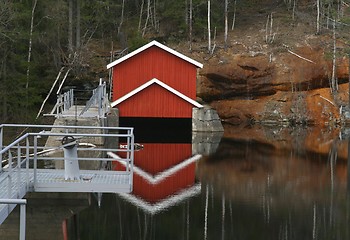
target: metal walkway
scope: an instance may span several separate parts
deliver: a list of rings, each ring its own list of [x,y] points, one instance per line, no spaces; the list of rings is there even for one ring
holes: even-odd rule
[[[1,204],[1,200],[18,200],[23,198],[27,192],[96,192],[127,193],[132,191],[133,181],[134,139],[132,128],[77,126],[35,125],[26,125],[2,124],[0,127],[0,144],[1,148],[0,155],[0,197],[0,225],[17,205],[13,204]],[[122,155],[127,157],[117,160],[124,161],[127,167],[124,171],[114,171],[108,170],[108,166],[114,159],[110,157],[111,153],[118,154],[118,152],[125,152]],[[22,130],[26,129],[25,133],[14,141],[5,147],[4,140],[7,132]],[[76,150],[76,159],[66,154],[67,144],[63,141],[71,139],[69,150],[73,143]],[[71,164],[77,164],[78,169],[74,170],[78,177],[71,178],[72,173],[68,171]],[[63,169],[47,169],[47,162],[53,163],[57,166],[61,166]],[[123,143],[122,149],[119,143]]]
[[[93,117],[104,118],[106,113],[109,111],[109,103],[106,83],[101,80],[97,88],[91,91],[92,93],[90,98],[86,101],[80,96],[78,96],[79,90],[70,89],[62,94],[57,92],[57,100],[55,105],[52,110],[49,114],[44,114],[44,116],[55,116],[56,118],[61,117]]]

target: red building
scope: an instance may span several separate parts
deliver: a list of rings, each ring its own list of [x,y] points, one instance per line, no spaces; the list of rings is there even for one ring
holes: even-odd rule
[[[141,117],[164,118],[192,118],[192,107],[202,108],[202,105],[196,102],[196,85],[197,69],[202,68],[202,64],[162,44],[156,41],[153,41],[148,44],[113,62],[107,65],[107,69],[112,69],[113,82],[112,89],[112,107],[118,107],[120,117]]]

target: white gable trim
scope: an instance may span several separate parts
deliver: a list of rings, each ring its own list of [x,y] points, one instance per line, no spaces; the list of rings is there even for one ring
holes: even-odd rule
[[[157,203],[153,204],[151,204],[140,198],[134,195],[127,193],[117,193],[119,196],[132,203],[138,207],[141,207],[144,211],[153,215],[157,214],[174,206],[186,199],[189,198],[193,197],[200,194],[201,192],[201,183],[198,183],[186,189],[184,189],[174,195],[169,196],[168,198],[164,199]]]
[[[155,176],[148,173],[142,169],[136,166],[133,167],[133,169],[134,173],[140,176],[146,180],[148,182],[153,185],[155,185],[163,181],[167,178],[173,175],[177,172],[185,168],[186,167],[202,158],[202,155],[198,154],[195,155],[174,166],[155,175]],[[121,164],[126,167],[126,162],[122,159],[116,154],[112,152],[107,152],[107,155],[115,160],[116,160]]]
[[[180,58],[198,67],[199,68],[203,68],[203,64],[200,63],[176,51],[154,40],[154,41],[151,42],[143,46],[128,54],[123,57],[118,59],[107,65],[107,69],[109,69],[122,62],[130,58],[147,49],[153,46],[156,46]]]
[[[157,84],[166,89],[174,94],[198,108],[202,108],[204,106],[183,94],[171,87],[166,84],[155,78],[153,78],[153,79],[149,81],[137,88],[120,98],[110,104],[112,105],[110,106],[114,107],[124,101],[141,91],[153,84]]]

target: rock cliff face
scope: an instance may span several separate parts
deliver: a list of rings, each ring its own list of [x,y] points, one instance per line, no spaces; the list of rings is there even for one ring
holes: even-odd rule
[[[267,124],[318,124],[323,125],[340,123],[340,106],[347,105],[348,99],[348,57],[340,57],[336,58],[336,74],[339,86],[338,92],[330,92],[330,81],[332,74],[332,56],[327,49],[322,47],[322,42],[328,40],[320,37],[309,36],[303,45],[298,45],[292,49],[285,45],[276,51],[239,51],[235,53],[241,46],[236,44],[226,51],[221,50],[204,64],[204,68],[199,72],[198,89],[198,97],[207,102],[216,109],[223,121],[233,124],[237,124],[257,122]]]

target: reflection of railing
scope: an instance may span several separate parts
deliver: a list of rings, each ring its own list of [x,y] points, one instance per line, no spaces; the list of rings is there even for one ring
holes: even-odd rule
[[[11,205],[20,205],[20,227],[19,240],[25,240],[25,236],[26,218],[26,206],[27,200],[23,199],[0,199],[0,204],[7,204],[9,209],[8,214],[11,212],[10,207],[11,209]]]
[[[5,166],[0,165],[0,199],[21,199],[28,191],[43,192],[131,192],[133,183],[134,143],[133,128],[109,127],[71,126],[28,125],[2,124],[0,127],[0,160]],[[63,155],[61,143],[62,139],[67,136],[72,137],[78,140],[77,151],[78,155],[76,161],[96,161],[105,164],[114,159],[108,157],[107,152],[124,152],[122,161],[124,161],[128,166],[125,171],[97,170],[79,170],[80,178],[73,180],[65,180],[65,169],[45,169],[43,161],[52,160],[50,161],[67,160]],[[8,145],[4,147],[4,133],[11,130],[18,130],[18,128],[28,128],[30,132],[24,134]],[[0,224],[6,219],[8,212],[4,206],[0,205]],[[120,149],[118,142],[125,142],[128,147]]]

